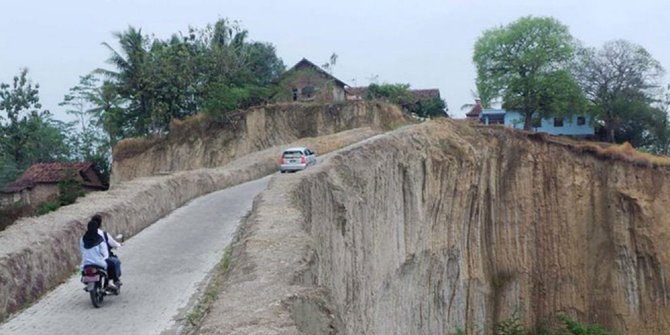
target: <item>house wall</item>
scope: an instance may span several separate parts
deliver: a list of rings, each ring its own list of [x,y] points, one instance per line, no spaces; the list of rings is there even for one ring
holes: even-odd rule
[[[346,98],[344,88],[336,84],[333,80],[310,68],[296,69],[296,71],[280,81],[279,86],[281,91],[274,99],[279,102],[294,102],[293,89],[297,89],[297,101],[310,101],[322,103],[329,102],[343,102]],[[313,94],[308,95],[305,88],[314,87]]]
[[[28,191],[26,190],[22,190],[24,191],[13,193],[4,193],[0,194],[0,207],[7,207],[15,204],[21,201],[25,195]]]
[[[346,100],[346,93],[343,87],[342,87],[335,85],[333,88],[332,93],[333,97],[333,101],[338,102],[342,102]]]
[[[25,203],[32,206],[37,206],[43,202],[52,201],[57,199],[59,194],[59,189],[57,184],[38,184],[30,190],[27,194],[28,195]]]
[[[541,126],[533,129],[534,132],[543,132],[554,135],[588,136],[594,135],[595,131],[591,123],[592,119],[588,116],[585,116],[585,125],[577,125],[577,118],[581,115],[572,115],[574,116],[564,117],[563,127],[554,127],[554,117],[541,119]],[[524,123],[524,119],[520,112],[513,111],[505,111],[504,124],[513,128],[519,129],[523,129]],[[484,124],[489,124],[488,120],[488,116],[492,114],[501,114],[503,110],[495,110],[497,111],[483,112],[481,118],[484,119]]]
[[[23,190],[19,192],[4,194],[0,194],[0,206],[5,207],[14,205],[20,203],[30,206],[34,209],[42,203],[55,200],[58,198],[59,192],[58,184],[38,184],[32,188]]]

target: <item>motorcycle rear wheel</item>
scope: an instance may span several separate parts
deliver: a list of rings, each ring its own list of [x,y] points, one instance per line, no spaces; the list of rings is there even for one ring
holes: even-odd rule
[[[97,308],[101,307],[104,299],[104,292],[102,288],[100,283],[96,283],[94,289],[90,291],[90,295],[91,301],[94,307]]]

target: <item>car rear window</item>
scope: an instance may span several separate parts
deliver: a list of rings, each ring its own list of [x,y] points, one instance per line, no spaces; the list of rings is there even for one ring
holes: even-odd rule
[[[283,153],[283,157],[286,158],[298,158],[302,156],[302,152],[300,151],[286,151]]]

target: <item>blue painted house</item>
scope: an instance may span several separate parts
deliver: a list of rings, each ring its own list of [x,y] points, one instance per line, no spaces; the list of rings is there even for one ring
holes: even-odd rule
[[[586,115],[574,115],[566,117],[555,117],[543,118],[533,125],[533,131],[538,132],[543,132],[554,135],[562,135],[582,137],[587,137],[594,136],[595,132],[590,117]],[[467,115],[468,119],[478,119],[480,123],[490,125],[497,124],[501,124],[518,129],[523,129],[524,123],[524,117],[520,112],[501,109],[482,109],[478,100],[475,105]]]

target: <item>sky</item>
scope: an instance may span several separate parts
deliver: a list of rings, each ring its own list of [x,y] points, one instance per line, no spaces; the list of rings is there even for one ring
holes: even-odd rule
[[[523,16],[552,16],[568,26],[572,35],[588,46],[598,47],[608,40],[625,39],[643,46],[670,72],[670,0],[609,1],[571,0],[402,0],[371,1],[367,0],[316,1],[300,0],[268,1],[252,0],[56,0],[4,0],[0,10],[0,82],[10,83],[22,68],[28,68],[30,80],[40,85],[40,99],[43,107],[53,112],[55,119],[68,120],[59,104],[69,89],[78,83],[80,77],[97,68],[112,68],[106,61],[111,53],[101,43],[117,46],[113,33],[123,31],[132,26],[162,39],[192,27],[202,28],[222,18],[239,21],[240,25],[249,31],[250,40],[272,43],[285,64],[290,67],[304,57],[317,64],[326,63],[333,52],[339,56],[333,74],[350,86],[364,86],[375,80],[379,83],[408,83],[415,89],[438,88],[453,117],[463,117],[465,113],[460,107],[473,101],[476,74],[472,59],[474,43],[485,30],[510,23]]]

